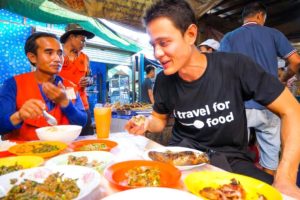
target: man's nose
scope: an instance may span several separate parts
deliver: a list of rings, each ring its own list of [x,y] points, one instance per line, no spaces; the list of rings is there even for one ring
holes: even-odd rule
[[[64,60],[63,55],[60,53],[56,53],[55,56],[54,61],[59,62],[61,62],[61,64]]]
[[[154,48],[154,55],[156,59],[158,59],[164,55],[164,51],[162,50],[163,49],[158,46],[157,46],[155,47]]]

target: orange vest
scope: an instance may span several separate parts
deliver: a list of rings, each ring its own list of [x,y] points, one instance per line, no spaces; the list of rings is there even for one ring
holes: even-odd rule
[[[59,75],[64,78],[69,80],[76,84],[77,84],[78,90],[79,90],[79,94],[83,103],[85,110],[89,109],[89,105],[88,101],[87,94],[85,91],[85,88],[81,88],[78,84],[81,77],[83,77],[87,75],[89,64],[89,60],[87,55],[82,52],[81,51],[79,55],[74,61],[70,61],[67,55],[64,58],[64,62],[63,66]]]
[[[26,101],[30,99],[38,99],[44,102],[44,100],[41,93],[37,82],[35,81],[34,72],[24,74],[13,77],[15,78],[17,91],[16,98],[16,110],[19,110]],[[17,129],[6,135],[6,139],[17,140],[38,140],[35,129],[42,127],[49,126],[44,117],[40,117],[33,119],[28,119],[24,121],[20,129]],[[48,112],[52,115],[57,119],[58,124],[70,124],[66,116],[64,116],[59,106],[57,104],[52,110]],[[62,80],[65,87],[72,87],[75,85],[70,82],[66,80]]]

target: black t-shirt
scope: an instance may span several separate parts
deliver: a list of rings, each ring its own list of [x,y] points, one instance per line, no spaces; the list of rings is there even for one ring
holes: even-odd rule
[[[239,152],[245,154],[247,147],[247,133],[246,118],[244,106],[244,101],[252,98],[263,105],[267,105],[277,98],[284,89],[284,86],[275,78],[267,73],[257,64],[247,57],[239,54],[224,53],[218,52],[219,53],[206,54],[207,60],[207,67],[202,77],[192,82],[187,82],[183,80],[176,74],[168,76],[164,75],[163,72],[159,73],[156,79],[154,90],[155,103],[153,108],[157,113],[164,114],[173,114],[175,118],[175,123],[172,130],[173,134],[169,145],[178,145],[185,137],[206,147],[219,151],[233,153]]]

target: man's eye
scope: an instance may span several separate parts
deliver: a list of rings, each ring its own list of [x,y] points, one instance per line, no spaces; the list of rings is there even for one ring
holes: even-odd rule
[[[166,41],[160,41],[159,44],[160,46],[164,47],[168,45],[168,42]]]

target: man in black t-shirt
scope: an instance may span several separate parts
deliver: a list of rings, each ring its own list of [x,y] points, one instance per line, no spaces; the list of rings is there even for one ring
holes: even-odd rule
[[[194,44],[196,40],[198,30],[194,13],[188,3],[183,0],[160,0],[147,10],[144,21],[154,49],[154,54],[165,70],[157,75],[154,90],[154,103],[152,115],[146,119],[144,124],[136,125],[132,119],[124,126],[129,133],[140,135],[144,135],[145,131],[160,132],[165,128],[169,116],[173,113],[175,120],[170,145],[184,146],[212,152],[211,163],[229,171],[250,176],[274,185],[280,191],[300,200],[300,192],[295,183],[296,175],[300,158],[300,148],[298,144],[300,140],[300,108],[298,103],[289,91],[274,77],[268,74],[249,58],[239,54],[222,53],[202,54]],[[282,158],[274,178],[256,167],[247,150],[247,128],[244,101],[253,99],[279,115],[282,122],[282,128],[283,147]]]
[[[155,77],[155,67],[154,67],[151,65],[147,65],[145,70],[146,72],[146,77],[143,83],[142,82],[141,93],[141,102],[146,103],[152,104],[154,103],[153,90],[153,84],[151,79]]]

